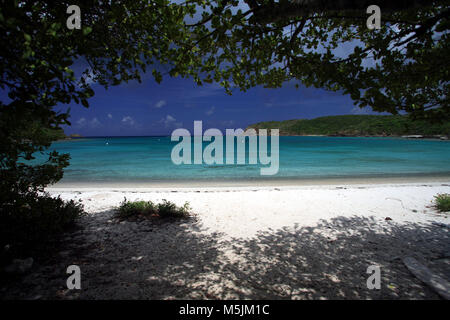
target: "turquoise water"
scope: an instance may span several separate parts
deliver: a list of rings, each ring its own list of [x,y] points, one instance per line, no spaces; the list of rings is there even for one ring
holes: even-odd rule
[[[108,138],[93,138],[56,142],[52,145],[52,149],[71,155],[71,164],[66,170],[62,182],[101,182],[195,180],[239,180],[293,178],[331,178],[335,177],[398,176],[450,174],[450,141],[413,140],[386,138],[307,137],[280,137],[279,172],[272,176],[260,176],[260,165],[205,165],[174,165],[170,158],[172,148],[178,142],[171,142],[169,137],[110,137]]]

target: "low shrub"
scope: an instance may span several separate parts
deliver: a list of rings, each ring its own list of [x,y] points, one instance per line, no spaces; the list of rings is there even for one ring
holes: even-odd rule
[[[151,216],[152,214],[156,214],[156,206],[150,201],[139,201],[131,202],[126,200],[126,197],[116,211],[116,215],[121,219],[125,219],[138,216]]]
[[[444,212],[449,212],[450,210],[450,194],[439,194],[434,197],[435,199],[435,206],[439,211]]]
[[[187,201],[183,206],[179,207],[174,203],[163,199],[163,202],[156,204],[151,201],[135,201],[133,202],[129,201],[125,198],[124,200],[116,210],[116,216],[120,219],[147,218],[151,217],[168,218],[185,218],[189,216],[191,209]]]
[[[189,203],[187,202],[181,207],[176,206],[175,204],[163,198],[163,202],[158,204],[157,207],[159,216],[163,218],[179,218],[188,217],[190,214],[191,209]]]
[[[36,250],[40,250],[44,248],[59,235],[75,225],[76,220],[84,214],[83,205],[72,200],[68,201],[64,201],[59,197],[55,198],[47,194],[28,193],[20,195],[14,197],[14,199],[1,197],[0,206],[0,256],[2,266],[13,258],[23,258],[34,255]]]

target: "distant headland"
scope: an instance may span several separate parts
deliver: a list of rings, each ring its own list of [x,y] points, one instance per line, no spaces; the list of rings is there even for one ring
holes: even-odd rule
[[[338,116],[329,116],[312,119],[299,119],[280,121],[273,121],[261,122],[248,126],[247,129],[253,128],[257,130],[262,129],[279,129],[282,136],[309,136],[313,135],[326,136],[357,137],[393,137],[416,138],[430,138],[447,140],[450,135],[450,122],[438,123],[431,123],[424,120],[412,120],[406,116],[398,115],[342,115]]]
[[[67,134],[65,138],[67,140],[74,139],[83,138],[83,136],[79,134],[71,134],[67,136]]]
[[[69,135],[65,134],[64,130],[60,128],[56,128],[54,129],[50,129],[46,130],[46,135],[48,135],[53,140],[60,140],[58,141],[65,140],[70,140],[83,138],[83,136],[79,134],[71,134]]]

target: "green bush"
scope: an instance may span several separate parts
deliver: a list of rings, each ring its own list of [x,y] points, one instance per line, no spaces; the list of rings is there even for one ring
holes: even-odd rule
[[[155,204],[151,201],[139,201],[131,202],[126,200],[126,197],[124,200],[116,210],[116,216],[121,219],[127,219],[141,217],[179,218],[189,217],[191,209],[187,201],[182,207],[180,207],[173,203],[164,199],[162,203]]]
[[[126,200],[126,197],[117,210],[116,215],[120,218],[125,219],[138,216],[151,216],[152,214],[156,214],[157,209],[153,202],[149,201],[139,201],[131,202]]]
[[[76,220],[84,214],[83,205],[74,201],[63,201],[60,197],[55,198],[46,193],[40,194],[30,192],[22,195],[15,195],[14,199],[2,197],[0,204],[0,254],[1,264],[3,265],[13,258],[22,258],[34,255],[36,251],[44,248],[58,236],[69,228],[75,225]]]
[[[450,210],[450,194],[439,194],[435,196],[435,207],[440,211],[445,212],[449,212]]]
[[[181,207],[176,206],[175,204],[171,202],[164,199],[163,198],[163,202],[157,205],[158,211],[159,216],[163,218],[177,218],[188,217],[190,213],[189,213],[191,209],[188,202],[184,202],[186,203]]]

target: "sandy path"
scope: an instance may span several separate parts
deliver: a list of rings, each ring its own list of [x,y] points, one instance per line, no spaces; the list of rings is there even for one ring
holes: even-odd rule
[[[19,287],[8,289],[5,296],[11,298],[152,299],[197,299],[201,298],[222,299],[287,299],[374,298],[439,298],[435,293],[412,276],[400,260],[405,256],[413,256],[446,279],[450,279],[450,263],[443,255],[450,250],[450,228],[432,222],[450,224],[450,215],[440,214],[428,206],[436,193],[450,193],[450,185],[443,183],[416,183],[399,185],[370,185],[279,187],[139,189],[102,188],[50,189],[51,193],[66,199],[81,200],[90,214],[81,221],[83,229],[67,236],[64,250],[55,254],[55,258],[50,262],[38,264],[33,273],[27,275]],[[129,200],[173,201],[180,205],[189,200],[195,214],[195,219],[156,226],[148,221],[119,223],[113,219],[113,207],[118,205],[125,197]],[[80,265],[82,275],[82,290],[66,290],[66,267],[71,264]],[[381,290],[370,290],[366,288],[367,267],[374,264],[381,267]]]

